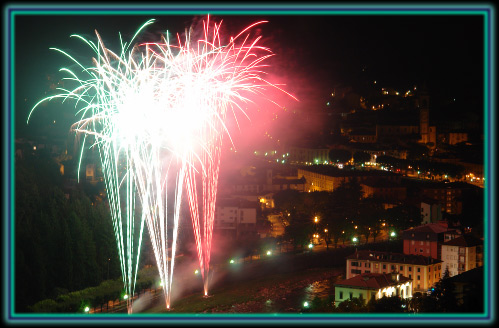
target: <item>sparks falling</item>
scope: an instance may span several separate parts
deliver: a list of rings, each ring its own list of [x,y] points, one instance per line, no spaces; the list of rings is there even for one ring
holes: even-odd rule
[[[223,137],[230,134],[225,124],[228,113],[239,114],[244,112],[241,105],[251,101],[248,97],[262,92],[266,88],[270,86],[277,88],[262,77],[264,75],[262,62],[273,55],[269,49],[258,45],[259,37],[249,42],[249,31],[255,26],[266,22],[262,21],[251,25],[234,37],[230,37],[227,44],[222,43],[220,33],[221,23],[211,25],[209,17],[203,23],[203,39],[191,40],[191,32],[187,34],[183,43],[177,35],[178,43],[174,48],[167,39],[163,44],[155,44],[152,48],[158,59],[178,68],[174,70],[179,76],[181,82],[176,84],[186,89],[176,93],[175,100],[180,99],[181,107],[187,106],[184,110],[189,116],[188,125],[181,128],[187,130],[187,136],[183,135],[183,147],[186,160],[185,185],[195,239],[199,264],[204,286],[204,294],[208,296],[211,245],[215,213],[215,207]],[[176,48],[175,55],[172,50]]]
[[[78,135],[83,135],[83,145],[88,142],[99,151],[120,259],[122,275],[129,313],[131,312],[144,226],[148,229],[163,289],[167,310],[171,305],[171,295],[181,204],[184,188],[187,197],[195,239],[199,264],[204,286],[204,296],[208,294],[212,237],[222,144],[225,135],[231,136],[226,124],[227,114],[246,115],[241,106],[269,87],[281,89],[265,80],[262,62],[273,55],[269,49],[258,45],[259,37],[249,42],[250,28],[265,22],[258,22],[248,27],[224,44],[220,35],[221,22],[213,25],[208,17],[203,23],[203,37],[193,41],[190,36],[200,31],[188,31],[182,39],[178,34],[174,45],[165,35],[160,42],[147,42],[130,47],[133,41],[142,29],[155,20],[150,20],[140,28],[130,42],[121,44],[121,51],[118,55],[106,47],[96,30],[97,44],[80,36],[74,35],[91,47],[96,56],[91,67],[85,67],[64,51],[55,48],[77,64],[81,71],[75,72],[65,68],[60,70],[70,75],[65,79],[78,83],[74,90],[58,89],[62,93],[40,100],[30,113],[42,102],[58,98],[75,100],[80,119],[71,127]],[[83,157],[84,145],[80,157],[80,164]],[[80,78],[78,74],[84,74],[86,78]]]

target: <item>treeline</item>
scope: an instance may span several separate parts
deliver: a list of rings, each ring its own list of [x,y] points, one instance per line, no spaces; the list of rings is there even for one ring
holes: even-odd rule
[[[15,165],[14,251],[15,267],[15,312],[29,311],[28,306],[43,299],[52,298],[91,286],[96,286],[105,279],[120,277],[120,269],[109,211],[105,201],[91,200],[82,190],[82,184],[77,184],[69,188],[63,188],[64,178],[60,173],[58,165],[48,155],[24,153],[23,158],[16,158]]]
[[[93,308],[108,309],[109,301],[115,302],[117,300],[124,301],[123,283],[120,277],[116,279],[108,280],[101,283],[99,286],[86,288],[81,290],[59,295],[54,299],[51,298],[40,301],[29,307],[29,310],[36,313],[81,313],[85,312],[85,307]],[[150,266],[139,271],[138,277],[134,288],[138,292],[145,290],[159,287],[157,283],[157,272],[156,268]]]

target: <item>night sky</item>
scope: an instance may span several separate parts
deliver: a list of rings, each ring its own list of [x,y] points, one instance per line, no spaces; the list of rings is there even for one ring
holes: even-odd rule
[[[269,21],[252,31],[252,36],[262,35],[260,44],[269,48],[276,54],[269,61],[270,66],[268,70],[274,80],[287,84],[286,89],[299,98],[299,103],[283,96],[283,106],[304,111],[318,108],[324,104],[334,86],[355,83],[362,71],[380,85],[391,87],[404,91],[415,85],[426,84],[435,105],[454,98],[459,105],[456,110],[470,110],[483,111],[483,18],[479,16],[422,16],[418,15],[392,16],[329,16],[281,15],[243,16],[219,15],[210,17],[215,21],[223,20],[223,33],[234,35],[250,24],[260,20]],[[71,62],[61,54],[48,49],[54,47],[65,50],[82,62],[89,60],[92,54],[91,50],[79,40],[70,38],[70,34],[79,34],[96,41],[94,30],[98,30],[108,48],[118,49],[119,42],[118,32],[122,33],[124,40],[129,40],[138,28],[151,17],[157,21],[146,28],[137,41],[159,41],[159,36],[167,30],[173,33],[182,33],[185,28],[206,16],[55,16],[16,16],[15,27],[15,50],[16,136],[44,134],[49,126],[53,133],[66,133],[70,123],[75,121],[71,107],[52,104],[39,108],[32,117],[31,125],[26,126],[26,118],[31,107],[49,91],[50,84],[46,75],[63,76],[58,73],[59,68],[71,66]]]

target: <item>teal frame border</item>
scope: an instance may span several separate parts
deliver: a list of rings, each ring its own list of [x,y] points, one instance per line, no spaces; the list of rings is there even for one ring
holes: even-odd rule
[[[274,324],[299,325],[303,324],[318,325],[347,323],[354,324],[397,324],[416,325],[427,323],[450,324],[454,325],[465,324],[487,325],[495,323],[495,294],[490,292],[495,290],[495,258],[491,255],[496,246],[494,238],[495,226],[495,207],[491,196],[495,194],[495,153],[493,147],[493,142],[495,135],[495,98],[493,92],[495,85],[495,43],[494,39],[495,23],[495,8],[490,4],[472,4],[456,5],[438,4],[418,5],[386,4],[370,5],[362,4],[319,4],[301,5],[260,4],[256,5],[244,4],[182,5],[178,4],[164,5],[120,5],[104,4],[99,6],[89,5],[61,5],[11,4],[4,7],[4,86],[4,161],[4,196],[4,265],[6,269],[4,273],[4,300],[3,319],[6,324],[76,324],[80,323],[153,324],[191,324],[216,325],[237,323],[247,325],[263,323]],[[485,278],[489,284],[484,293],[484,304],[485,312],[481,314],[426,314],[416,315],[376,314],[261,314],[250,315],[188,314],[156,315],[108,315],[90,316],[81,314],[16,314],[13,307],[14,271],[14,221],[15,202],[14,197],[15,163],[13,154],[15,145],[15,114],[14,89],[15,73],[14,68],[15,40],[14,29],[16,15],[174,15],[204,15],[209,14],[216,15],[376,15],[481,15],[484,19],[484,95],[484,165],[486,178],[484,204],[484,258]]]

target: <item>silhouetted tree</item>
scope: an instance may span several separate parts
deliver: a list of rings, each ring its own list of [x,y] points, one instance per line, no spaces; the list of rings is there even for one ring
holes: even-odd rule
[[[329,159],[334,163],[343,163],[347,162],[352,158],[352,154],[347,150],[343,149],[331,149],[329,153]]]
[[[382,298],[375,300],[370,300],[367,305],[368,312],[385,313],[397,313],[406,312],[407,307],[407,303],[398,296],[390,296],[392,297],[383,296]]]
[[[353,156],[354,162],[358,164],[362,164],[370,161],[371,156],[369,153],[361,151],[358,151],[353,154]]]
[[[439,312],[456,312],[458,308],[457,307],[457,300],[455,294],[455,287],[453,283],[449,280],[450,274],[447,267],[444,274],[440,280],[436,283],[432,291],[430,296],[435,299],[437,306]]]

